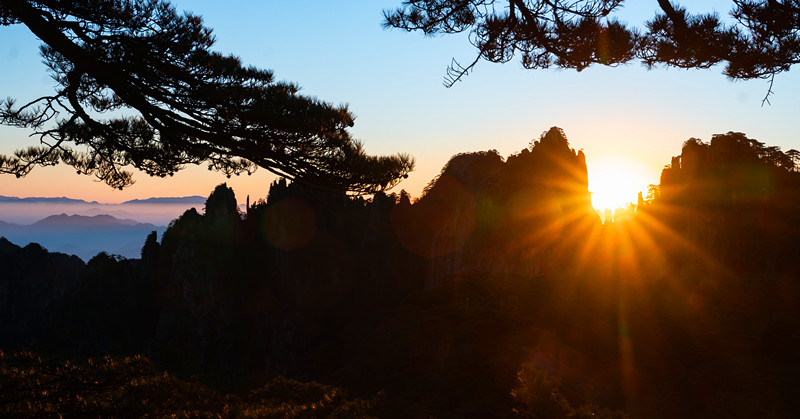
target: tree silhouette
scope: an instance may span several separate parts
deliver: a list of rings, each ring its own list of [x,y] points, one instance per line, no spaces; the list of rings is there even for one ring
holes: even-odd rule
[[[712,13],[692,15],[686,9],[667,0],[657,0],[662,11],[645,24],[644,32],[616,19],[615,15],[623,6],[624,0],[579,0],[566,2],[543,0],[472,0],[466,1],[444,0],[404,0],[401,8],[385,11],[384,25],[409,31],[420,30],[427,34],[449,34],[469,31],[472,44],[478,49],[478,55],[470,64],[462,65],[453,59],[445,80],[445,86],[451,86],[483,59],[492,62],[507,62],[519,54],[524,68],[534,69],[554,67],[582,70],[593,64],[613,66],[638,59],[649,67],[663,65],[684,68],[708,68],[719,63],[726,63],[725,74],[734,79],[771,78],[800,61],[800,4],[797,0],[763,1],[733,0],[731,15],[735,23],[728,24]]]
[[[95,175],[115,189],[133,184],[131,173],[123,169],[132,166],[154,176],[171,175],[188,164],[207,163],[210,170],[218,170],[228,175],[252,172],[257,166],[295,180],[320,187],[365,193],[393,186],[413,168],[413,159],[409,155],[371,156],[347,132],[354,119],[345,106],[336,106],[298,94],[298,85],[275,81],[271,71],[243,66],[238,58],[211,51],[214,40],[211,29],[203,26],[201,18],[188,13],[180,14],[165,0],[122,1],[112,0],[63,2],[54,0],[5,0],[0,3],[0,25],[23,24],[44,43],[40,51],[57,85],[54,93],[17,106],[12,98],[0,104],[0,124],[32,129],[42,145],[20,150],[9,156],[0,155],[0,172],[24,176],[34,167],[66,163],[82,173]]]
[[[790,159],[791,167],[792,171],[796,171],[800,165],[800,151],[799,151],[795,149],[790,149],[785,153],[788,157]]]

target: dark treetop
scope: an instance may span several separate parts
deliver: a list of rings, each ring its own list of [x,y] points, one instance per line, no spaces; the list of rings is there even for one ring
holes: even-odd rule
[[[367,193],[393,186],[413,169],[414,161],[409,155],[371,156],[347,132],[355,117],[345,108],[300,95],[298,85],[275,81],[271,71],[243,66],[238,58],[211,51],[214,40],[211,29],[203,26],[201,18],[188,13],[180,14],[165,0],[120,1],[0,0],[0,25],[24,24],[43,42],[41,53],[57,85],[54,93],[20,105],[7,98],[0,107],[0,123],[30,129],[41,145],[0,156],[0,172],[24,176],[34,167],[67,163],[81,173],[94,175],[116,189],[133,184],[132,175],[123,169],[131,165],[153,176],[171,175],[188,164],[207,163],[210,170],[219,170],[227,175],[249,173],[259,166],[277,174],[317,187]]]
[[[385,11],[385,26],[409,30],[420,30],[427,34],[448,34],[470,31],[470,41],[478,50],[478,56],[465,67],[454,60],[444,81],[448,87],[457,81],[481,59],[493,62],[506,62],[519,55],[525,68],[533,69],[555,67],[581,70],[593,64],[614,65],[639,60],[649,67],[661,64],[683,68],[707,68],[718,63],[725,63],[725,75],[734,79],[771,78],[776,74],[788,70],[800,60],[800,0],[732,1],[732,24],[728,24],[712,13],[692,15],[679,5],[668,0],[657,0],[661,11],[640,30],[616,19],[615,15],[624,5],[624,0],[403,0],[401,8]]]

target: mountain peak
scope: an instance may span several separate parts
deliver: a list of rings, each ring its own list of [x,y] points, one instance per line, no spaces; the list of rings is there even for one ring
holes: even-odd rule
[[[141,224],[136,221],[128,219],[119,219],[113,216],[105,214],[100,214],[92,216],[76,215],[78,214],[68,215],[64,213],[56,215],[51,215],[32,224],[32,226],[60,226],[64,227],[87,226],[95,227],[104,226],[117,226],[134,225]]]

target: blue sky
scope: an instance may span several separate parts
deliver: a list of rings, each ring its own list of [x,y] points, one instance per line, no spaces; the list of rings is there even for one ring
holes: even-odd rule
[[[245,63],[274,70],[277,78],[299,83],[303,93],[334,103],[347,103],[357,118],[352,134],[363,141],[368,152],[376,154],[408,152],[417,158],[417,170],[399,186],[416,196],[452,155],[460,152],[496,149],[504,156],[518,151],[553,125],[564,129],[572,146],[586,152],[590,175],[610,166],[639,165],[637,180],[643,190],[650,183],[657,183],[660,170],[691,136],[707,141],[712,134],[738,130],[767,144],[799,149],[800,74],[797,70],[777,76],[771,106],[760,107],[768,85],[762,80],[735,83],[724,78],[719,67],[708,70],[645,69],[636,63],[616,68],[592,67],[580,73],[564,70],[524,71],[517,60],[503,65],[480,62],[471,75],[449,90],[442,86],[442,78],[452,57],[466,63],[476,54],[464,36],[431,37],[381,28],[382,10],[399,5],[399,1],[233,1],[182,0],[173,2],[178,9],[190,10],[204,17],[206,25],[215,29],[217,50],[238,55]],[[165,180],[136,175],[137,183],[124,191],[116,191],[85,176],[74,175],[71,169],[61,167],[36,170],[24,180],[5,175],[0,176],[0,195],[31,196],[67,196],[110,203],[151,196],[207,195],[215,185],[227,180],[241,199],[263,197],[272,178],[263,170],[253,176],[228,180],[203,168],[192,168]],[[7,65],[0,67],[0,95],[26,100],[51,91],[52,84],[38,55],[37,40],[22,26],[0,28],[0,56]],[[657,1],[629,1],[620,19],[640,23],[652,16]],[[34,143],[22,131],[0,126],[0,151],[7,152]],[[730,1],[692,1],[690,11],[717,10],[723,16],[728,12]]]

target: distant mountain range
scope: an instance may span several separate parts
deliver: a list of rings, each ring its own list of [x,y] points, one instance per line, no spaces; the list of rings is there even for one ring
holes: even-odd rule
[[[120,204],[103,204],[106,205],[144,204],[185,204],[192,205],[205,203],[206,198],[201,196],[188,196],[184,197],[153,197],[145,199],[137,199],[126,201]],[[100,203],[96,201],[88,201],[63,197],[28,197],[24,198],[4,196],[0,195],[0,203],[49,203],[72,204],[88,204],[99,205]]]
[[[27,225],[17,224],[0,221],[0,234],[11,242],[23,246],[29,243],[37,243],[50,251],[76,255],[86,262],[101,251],[130,258],[138,258],[147,235],[154,231],[161,235],[166,227],[147,223],[142,223],[129,219],[121,219],[105,214],[91,216],[59,214],[50,216]]]
[[[138,258],[147,235],[154,231],[161,235],[170,222],[192,207],[202,212],[207,198],[200,196],[170,197],[156,197],[130,200],[116,205],[63,197],[31,197],[23,198],[0,195],[0,235],[15,244],[22,246],[32,243],[37,243],[50,251],[76,255],[86,262],[101,251],[130,258]]]
[[[82,200],[63,197],[28,197],[24,198],[4,196],[0,195],[0,203],[49,203],[72,204],[100,204],[95,201],[89,202]]]
[[[100,203],[96,201],[88,201],[63,197],[30,197],[24,198],[0,195],[0,221],[23,225],[28,225],[56,214],[74,214],[84,216],[106,215],[114,217],[120,220],[127,220],[132,222],[151,223],[155,225],[165,225],[188,209],[194,207],[199,210],[203,209],[206,198],[201,196],[169,197],[154,197],[143,199],[135,199],[116,204]],[[94,219],[89,223],[95,225],[102,220]],[[76,219],[71,221],[72,225],[79,221]]]
[[[188,196],[186,197],[153,197],[145,199],[136,199],[123,202],[122,204],[185,204],[190,205],[199,204],[201,205],[205,203],[207,197],[197,196]]]

